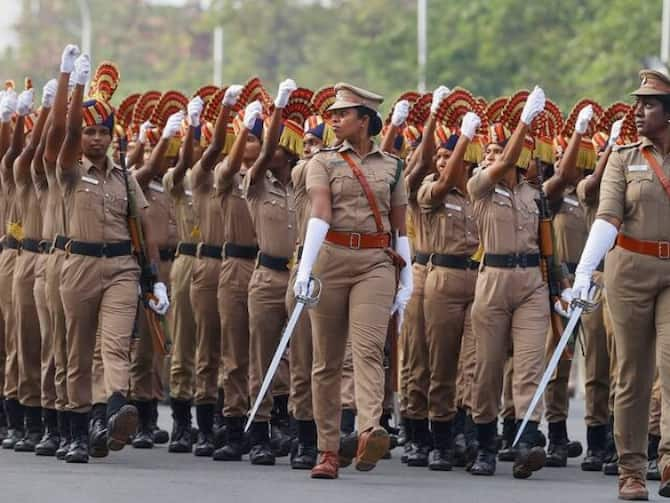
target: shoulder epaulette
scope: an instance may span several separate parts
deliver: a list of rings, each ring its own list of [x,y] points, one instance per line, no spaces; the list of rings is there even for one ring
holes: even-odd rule
[[[616,152],[635,148],[639,148],[642,142],[640,141],[636,142],[622,145],[614,145],[613,150],[613,152]]]
[[[340,146],[334,146],[328,147],[324,146],[319,149],[317,153],[326,152],[334,152],[339,150]]]

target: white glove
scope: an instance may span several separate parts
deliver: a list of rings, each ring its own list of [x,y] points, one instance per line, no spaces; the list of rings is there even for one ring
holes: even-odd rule
[[[239,97],[244,87],[240,85],[232,85],[227,88],[222,101],[222,106],[230,107],[234,105]]]
[[[294,286],[294,292],[295,296],[309,296],[310,292],[310,277],[312,269],[330,226],[331,225],[319,218],[311,217],[308,223],[303,250]]]
[[[90,58],[88,54],[83,54],[79,56],[75,62],[75,84],[85,86],[89,80],[91,68],[90,62]]]
[[[259,101],[255,101],[246,106],[243,121],[245,126],[248,130],[252,130],[254,126],[257,119],[261,118],[262,114],[262,106]]]
[[[287,104],[289,100],[291,93],[297,89],[296,83],[291,79],[287,79],[280,83],[275,101],[275,106],[278,108],[284,108]]]
[[[167,289],[165,284],[161,282],[156,282],[153,287],[153,294],[155,298],[148,301],[149,306],[153,311],[162,316],[166,314],[169,308],[170,304],[167,293]]]
[[[69,44],[65,48],[62,54],[61,61],[60,69],[61,73],[72,73],[75,67],[75,61],[80,54],[80,51],[77,45]]]
[[[16,93],[13,89],[9,89],[11,90],[7,90],[0,104],[0,122],[6,123],[10,121],[13,115],[17,111],[18,99]]]
[[[612,125],[608,141],[608,146],[614,145],[617,141],[620,135],[623,123],[623,119],[615,121]]]
[[[438,110],[442,101],[447,97],[451,90],[445,86],[440,86],[433,91],[431,109],[431,113],[435,114]]]
[[[200,125],[200,117],[202,113],[204,106],[204,102],[198,95],[188,103],[187,109],[188,121],[190,126],[195,128]]]
[[[580,110],[577,117],[575,125],[575,132],[581,135],[585,134],[588,128],[590,122],[593,116],[593,108],[590,104]]]
[[[139,143],[144,144],[147,142],[147,134],[148,130],[154,127],[152,123],[150,121],[146,121],[140,125],[138,140]]]
[[[23,90],[19,96],[17,102],[17,112],[19,116],[27,116],[33,110],[34,93],[34,89]]]
[[[572,297],[585,300],[591,300],[591,280],[593,272],[614,244],[618,233],[617,227],[602,219],[596,219],[593,224],[576,270],[575,275],[575,280],[573,284],[571,293]]]
[[[410,109],[410,105],[409,101],[405,100],[400,100],[394,107],[391,119],[391,124],[396,127],[402,126],[405,122],[409,114]]]
[[[546,100],[544,92],[540,87],[536,86],[529,95],[527,99],[521,114],[521,121],[529,127],[534,118],[544,110]]]
[[[42,103],[43,108],[51,108],[54,102],[58,84],[56,79],[52,79],[47,82],[43,88]]]
[[[397,237],[395,245],[395,250],[405,261],[405,266],[400,273],[400,281],[392,309],[391,316],[398,312],[400,320],[402,320],[405,308],[411,297],[413,286],[413,282],[411,264],[411,255],[409,239],[406,235],[401,237]]]
[[[473,112],[467,112],[462,120],[461,129],[461,134],[462,134],[472,141],[481,123],[481,120],[477,114]]]
[[[168,119],[162,133],[162,139],[169,139],[173,137],[181,130],[181,126],[184,118],[184,113],[182,110],[171,115]]]

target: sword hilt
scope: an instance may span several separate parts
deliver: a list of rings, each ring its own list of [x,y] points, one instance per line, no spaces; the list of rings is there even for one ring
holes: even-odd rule
[[[312,307],[319,302],[322,290],[322,284],[320,280],[314,276],[310,276],[307,289],[308,293],[306,296],[301,295],[297,295],[296,298],[297,302],[303,303],[307,308]]]
[[[571,303],[571,308],[580,307],[583,309],[583,312],[588,313],[593,311],[597,308],[600,303],[602,299],[602,294],[603,288],[599,284],[591,282],[591,288],[589,292],[588,299],[573,299]]]

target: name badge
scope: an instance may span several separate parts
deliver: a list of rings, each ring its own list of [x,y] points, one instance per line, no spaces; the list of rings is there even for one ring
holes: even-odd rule
[[[495,187],[495,193],[511,199],[511,195],[506,191],[498,187]]]
[[[462,207],[460,206],[449,203],[445,203],[445,207],[452,210],[462,212]]]
[[[164,193],[164,187],[160,183],[153,181],[149,183],[149,189],[155,191],[155,192]]]
[[[81,180],[85,182],[90,184],[97,185],[99,184],[99,181],[96,179],[85,175],[81,175]]]
[[[574,207],[579,207],[579,202],[575,199],[571,197],[564,197],[563,199],[565,203]]]
[[[644,165],[629,165],[626,170],[630,173],[635,172],[647,172],[648,170],[648,166],[643,164]]]

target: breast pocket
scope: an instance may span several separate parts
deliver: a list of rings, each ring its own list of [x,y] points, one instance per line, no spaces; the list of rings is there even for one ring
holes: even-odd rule
[[[271,196],[263,201],[262,210],[262,217],[264,221],[273,223],[274,224],[286,223],[287,216],[286,218],[287,208],[284,196],[274,195],[271,192]]]
[[[354,184],[358,183],[351,171],[339,170],[332,175],[330,186],[332,195],[343,194],[352,194],[355,188]]]
[[[105,205],[107,209],[109,209],[110,214],[115,217],[119,217],[123,218],[127,216],[128,212],[128,200],[126,194],[120,194],[108,193],[104,195],[105,201]]]
[[[519,215],[520,225],[524,226],[527,231],[532,235],[538,233],[539,219],[539,209],[535,201],[533,200],[529,202],[523,201],[519,201]]]
[[[89,211],[101,205],[101,195],[92,188],[82,184],[76,188],[74,194],[74,205],[75,211],[82,210],[87,210]]]
[[[495,219],[506,222],[514,222],[514,210],[511,199],[503,195],[496,193],[494,193],[492,197],[493,209],[495,213]]]
[[[644,199],[652,197],[653,187],[652,185],[654,181],[653,174],[648,171],[646,172],[638,172],[628,173],[626,179],[627,186],[626,187],[626,199],[634,203]]]

